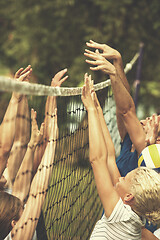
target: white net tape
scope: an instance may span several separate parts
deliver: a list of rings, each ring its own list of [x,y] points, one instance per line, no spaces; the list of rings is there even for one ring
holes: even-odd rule
[[[63,87],[55,87],[47,86],[40,84],[36,84],[25,82],[21,83],[12,78],[4,76],[0,76],[0,91],[11,92],[18,92],[27,95],[46,96],[70,96],[81,95],[82,91],[82,87],[71,88]],[[137,60],[139,56],[139,53],[136,53],[132,60],[131,59],[130,63],[127,63],[125,69],[124,68],[125,73],[128,73],[132,68],[134,64]],[[94,87],[95,91],[101,90],[102,89],[110,85],[110,79],[107,80],[101,83],[95,84]]]

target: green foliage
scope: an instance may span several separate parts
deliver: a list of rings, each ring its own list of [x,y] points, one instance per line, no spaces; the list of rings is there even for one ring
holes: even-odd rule
[[[91,39],[102,43],[106,43],[120,51],[122,55],[125,64],[131,59],[138,50],[140,41],[145,44],[144,50],[142,76],[143,82],[141,86],[142,90],[142,96],[141,101],[145,100],[145,90],[148,82],[153,81],[158,83],[160,74],[160,60],[158,52],[160,44],[160,19],[159,15],[160,9],[160,5],[158,0],[143,0],[139,1],[129,0],[117,0],[113,1],[109,0],[46,0],[45,2],[41,0],[0,0],[0,20],[1,24],[0,33],[0,43],[1,63],[5,64],[14,73],[19,67],[31,64],[33,68],[34,80],[43,84],[50,85],[50,81],[56,72],[64,68],[68,68],[69,79],[63,86],[77,86],[82,82],[84,73],[89,70],[89,66],[85,62],[84,51],[85,47],[85,42]],[[95,74],[94,78],[96,82],[102,81],[102,74]],[[128,78],[131,85],[135,76],[135,71],[134,74],[130,74]],[[149,92],[151,97],[155,97],[155,92],[151,90]],[[156,102],[158,96],[156,92]]]

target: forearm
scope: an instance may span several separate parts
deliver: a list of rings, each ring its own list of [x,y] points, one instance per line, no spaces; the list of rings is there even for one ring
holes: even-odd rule
[[[98,112],[99,120],[101,124],[101,129],[102,127],[103,134],[108,151],[108,156],[107,160],[108,170],[110,174],[113,185],[115,185],[117,182],[120,176],[120,174],[116,164],[115,157],[115,150],[114,145],[112,140],[107,126],[104,118],[102,109],[100,108],[98,108]]]
[[[6,166],[8,157],[13,144],[15,134],[16,124],[16,120],[18,105],[18,100],[13,96],[12,96],[7,109],[1,125],[0,128],[0,176],[1,176]]]
[[[27,150],[21,165],[19,169],[13,185],[13,195],[14,195],[21,199],[21,201],[24,201],[29,192],[32,178],[33,176],[33,160],[34,156],[35,146],[29,143],[28,146]]]
[[[89,134],[89,145],[90,159],[91,165],[94,160],[100,161],[99,160],[101,159],[102,155],[105,156],[103,155],[107,156],[107,149],[104,138],[101,126],[98,115],[96,108],[92,108],[88,110],[88,116]]]
[[[16,129],[14,142],[15,141],[21,142],[22,147],[23,146],[28,144],[30,137],[30,115],[29,110],[27,97],[24,95],[23,95],[21,100],[18,105],[17,117],[16,122]]]
[[[103,133],[104,139],[106,143],[108,151],[108,155],[111,156],[115,156],[115,152],[114,145],[111,138],[110,133],[109,131],[103,115],[103,110],[99,107],[97,110],[99,119],[101,126],[102,131]]]
[[[158,240],[158,238],[151,232],[147,229],[146,228],[142,228],[142,238],[140,239],[145,240]]]
[[[0,128],[0,144],[2,151],[7,152],[9,152],[12,146],[15,134],[16,124],[16,119],[18,107],[18,100],[13,96],[12,96],[7,109],[1,125]]]
[[[107,200],[107,198],[112,200],[112,196],[117,202],[117,196],[114,191],[113,185],[109,171],[107,163],[107,147],[104,138],[100,122],[98,116],[97,110],[95,109],[90,109],[92,110],[88,110],[88,114],[89,132],[89,142],[90,160],[94,175],[97,188],[101,201],[105,210],[105,213],[107,217],[111,214],[112,210],[112,204],[110,205]]]
[[[14,239],[17,240],[26,239],[30,240],[33,238],[34,232],[35,232],[39,217],[42,210],[42,208],[45,198],[45,194],[41,194],[35,197],[37,198],[32,197],[34,196],[29,196],[26,206],[23,212],[21,217],[12,230],[13,237],[11,238],[14,240]],[[26,223],[28,224],[25,224]]]
[[[122,116],[130,110],[133,110],[131,111],[135,112],[135,106],[133,100],[131,96],[127,90],[124,86],[122,82],[123,81],[120,81],[118,73],[117,72],[115,73],[117,74],[109,76],[111,77],[111,83],[112,89],[114,96],[114,97],[116,104],[117,110]]]
[[[130,87],[124,71],[123,63],[122,58],[120,54],[121,53],[117,54],[117,56],[113,61],[113,63],[115,67],[120,79],[125,87],[130,94]]]
[[[43,156],[40,164],[34,177],[31,185],[30,194],[36,195],[44,191],[44,192],[47,190],[49,182],[50,177],[52,173],[54,159],[55,153],[56,141],[50,141],[48,143]]]
[[[117,73],[115,76],[111,76],[111,80],[112,88],[116,105],[117,111],[120,116],[129,135],[131,140],[135,147],[139,155],[141,152],[145,147],[145,134],[141,125],[136,115],[135,106],[133,100],[131,96],[121,81],[119,81]]]

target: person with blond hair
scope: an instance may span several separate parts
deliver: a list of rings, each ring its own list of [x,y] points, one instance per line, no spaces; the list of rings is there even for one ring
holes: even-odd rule
[[[145,218],[154,223],[160,223],[160,175],[155,171],[146,167],[140,167],[128,173],[125,177],[121,177],[118,170],[115,159],[115,151],[114,146],[108,131],[107,127],[103,128],[104,121],[102,115],[99,115],[97,108],[97,104],[96,95],[91,86],[91,76],[85,75],[85,80],[82,92],[82,101],[88,113],[89,135],[89,156],[94,175],[97,188],[105,213],[102,217],[96,224],[90,238],[95,240],[106,239],[127,239],[142,239],[141,229],[145,226]],[[152,233],[149,237],[143,239],[157,239]]]

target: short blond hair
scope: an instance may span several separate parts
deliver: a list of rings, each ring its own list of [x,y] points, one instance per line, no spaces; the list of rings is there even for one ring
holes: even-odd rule
[[[134,198],[134,204],[133,209],[139,216],[144,217],[154,224],[159,224],[160,222],[160,176],[155,170],[147,168],[148,167],[140,167],[136,169],[136,172],[132,180],[131,193],[133,194]]]

